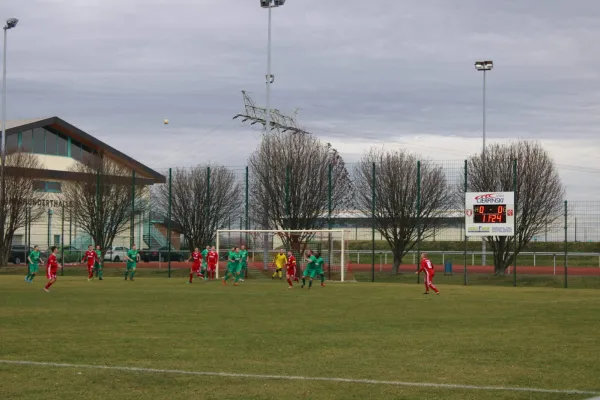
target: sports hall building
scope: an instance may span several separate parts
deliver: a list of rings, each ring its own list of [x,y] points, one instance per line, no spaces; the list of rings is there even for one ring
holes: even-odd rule
[[[44,192],[41,206],[47,209],[42,219],[31,224],[31,227],[19,229],[14,236],[13,245],[39,245],[42,250],[54,245],[84,249],[93,241],[87,234],[68,220],[64,224],[60,210],[68,199],[63,198],[62,189],[65,182],[82,179],[81,173],[73,172],[72,168],[75,164],[92,156],[107,158],[136,174],[136,185],[150,186],[166,182],[166,177],[143,164],[58,117],[36,119],[6,121],[6,150],[7,154],[19,151],[35,154],[38,158],[42,167],[35,174],[35,187],[37,191]],[[165,220],[148,215],[136,222],[134,240],[140,248],[156,248],[167,244]],[[130,233],[128,229],[124,235],[115,239],[112,245],[128,247],[130,243]],[[174,232],[174,246],[178,247],[179,233]]]

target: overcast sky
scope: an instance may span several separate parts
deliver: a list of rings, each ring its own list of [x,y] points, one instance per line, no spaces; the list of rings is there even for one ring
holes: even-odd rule
[[[481,149],[482,111],[482,73],[474,71],[474,60],[493,59],[496,67],[487,76],[487,132],[489,141],[524,138],[540,140],[556,159],[567,187],[569,199],[600,199],[600,8],[597,0],[489,0],[288,0],[286,6],[273,10],[273,107],[289,113],[298,108],[298,124],[339,149],[348,162],[356,161],[368,146],[404,147],[435,160],[460,160]],[[242,126],[231,118],[244,110],[241,91],[246,89],[260,106],[265,104],[267,11],[259,7],[259,0],[3,0],[0,4],[0,18],[19,17],[19,26],[8,34],[8,119],[58,116],[155,169],[211,162],[241,166],[260,140],[260,132]]]

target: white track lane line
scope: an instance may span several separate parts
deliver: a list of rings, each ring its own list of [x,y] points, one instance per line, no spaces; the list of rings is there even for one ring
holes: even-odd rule
[[[155,369],[134,367],[93,365],[27,361],[9,360],[0,360],[0,364],[63,368],[72,368],[123,371],[143,373],[154,373],[187,375],[236,378],[267,379],[332,382],[362,384],[416,387],[489,391],[500,391],[523,392],[577,395],[600,395],[599,391],[573,390],[566,390],[520,387],[486,386],[416,382],[390,381],[365,379],[335,378],[337,377],[317,377],[274,375],[251,374],[237,373],[192,371],[165,369]]]

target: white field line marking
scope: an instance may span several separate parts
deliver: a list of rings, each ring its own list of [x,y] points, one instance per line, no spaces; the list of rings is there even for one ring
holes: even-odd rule
[[[155,373],[218,377],[236,378],[269,379],[307,381],[338,382],[345,383],[366,384],[432,388],[495,391],[527,392],[561,394],[580,395],[600,395],[600,392],[577,390],[563,390],[521,387],[483,386],[418,382],[386,381],[382,380],[360,379],[341,378],[331,377],[316,377],[294,376],[274,375],[252,374],[217,372],[211,372],[176,370],[168,369],[155,369],[134,367],[93,365],[60,363],[27,361],[9,360],[0,360],[0,364],[6,364],[28,366],[92,369],[123,371],[145,373]]]

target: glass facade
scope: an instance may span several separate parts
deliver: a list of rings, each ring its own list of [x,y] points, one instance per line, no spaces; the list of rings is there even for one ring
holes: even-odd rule
[[[7,152],[13,152],[20,148],[24,152],[70,157],[80,161],[85,161],[90,159],[96,155],[95,151],[81,143],[51,129],[43,128],[36,128],[36,129],[13,134],[7,136]]]
[[[41,154],[45,154],[45,130],[41,128],[37,128],[33,130],[33,137],[32,141],[33,143],[32,148],[32,152],[34,153]]]
[[[9,154],[13,153],[17,151],[19,146],[18,143],[18,135],[16,134],[10,134],[12,135],[7,135],[6,140],[6,153]]]

